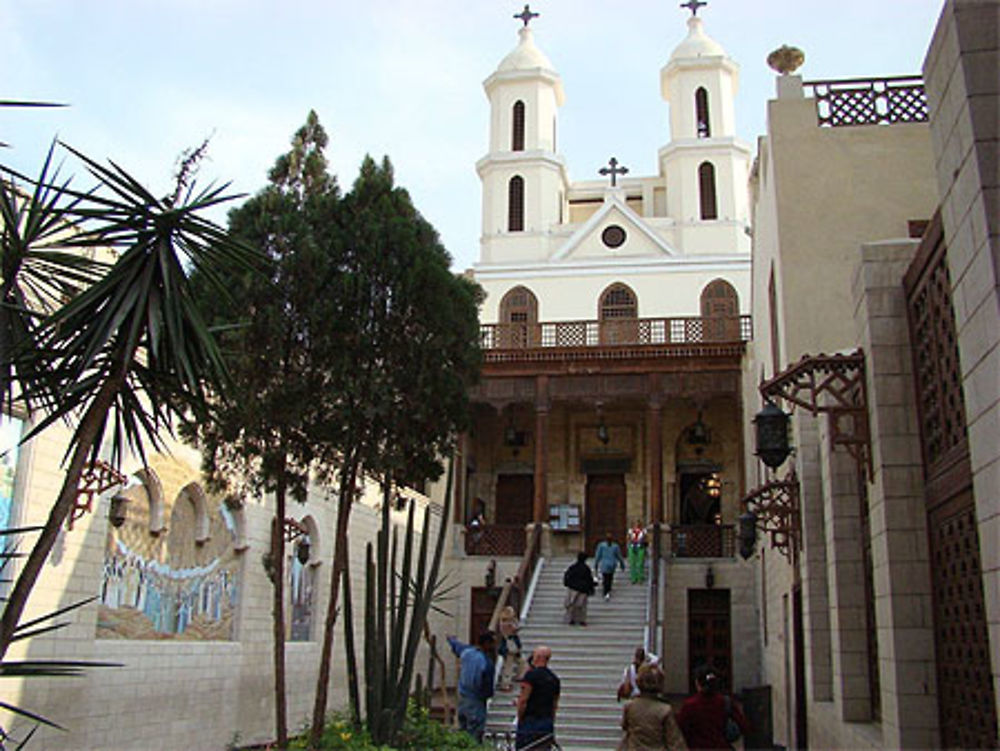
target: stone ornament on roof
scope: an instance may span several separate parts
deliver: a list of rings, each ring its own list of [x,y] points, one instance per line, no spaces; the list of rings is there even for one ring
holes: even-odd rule
[[[767,58],[767,64],[774,70],[782,75],[787,75],[793,73],[804,63],[805,59],[804,53],[801,49],[787,45],[782,45],[781,47],[771,52]]]

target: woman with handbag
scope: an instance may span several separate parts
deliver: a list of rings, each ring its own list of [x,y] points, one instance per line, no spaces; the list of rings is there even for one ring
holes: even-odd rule
[[[695,672],[694,678],[697,691],[683,703],[676,719],[691,750],[728,751],[733,748],[732,743],[748,730],[748,724],[739,706],[730,696],[721,694],[718,689],[719,682],[715,669],[707,665],[700,665]]]
[[[687,751],[688,747],[675,719],[673,711],[669,703],[662,701],[658,696],[662,688],[663,674],[658,665],[646,664],[639,669],[636,682],[640,693],[628,702],[624,708],[622,720],[623,738],[618,747],[620,751]]]

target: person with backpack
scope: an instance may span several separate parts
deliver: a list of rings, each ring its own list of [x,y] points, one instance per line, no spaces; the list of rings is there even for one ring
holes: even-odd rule
[[[731,696],[722,694],[719,690],[719,680],[714,667],[703,664],[696,668],[694,676],[696,692],[684,702],[677,716],[677,722],[689,747],[696,750],[728,751],[733,748],[732,743],[748,730],[748,724],[738,704],[732,700]]]

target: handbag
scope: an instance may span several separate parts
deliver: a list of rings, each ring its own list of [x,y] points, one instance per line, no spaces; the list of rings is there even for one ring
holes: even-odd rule
[[[726,714],[726,718],[724,728],[724,734],[725,740],[729,743],[733,743],[741,737],[742,731],[739,725],[732,716],[732,699],[729,695],[725,696]]]

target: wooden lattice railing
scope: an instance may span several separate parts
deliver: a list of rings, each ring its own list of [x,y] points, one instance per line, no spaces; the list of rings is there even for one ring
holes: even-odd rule
[[[683,558],[731,558],[735,556],[736,546],[735,525],[727,524],[718,525],[712,524],[702,524],[700,525],[671,525],[670,530],[670,550],[674,557]]]
[[[520,614],[540,554],[541,546],[542,524],[535,524],[524,550],[521,563],[515,576],[505,582],[490,621],[489,630],[497,634],[502,610],[509,605],[513,607],[516,613]],[[522,526],[522,541],[525,541],[524,530]]]
[[[752,324],[750,315],[729,317],[701,317],[649,318],[521,323],[486,324],[481,326],[481,346],[486,350],[510,349],[603,347],[623,345],[644,345],[722,343],[744,342],[752,339]]]
[[[803,82],[805,86],[811,87],[816,104],[819,126],[833,127],[923,122],[928,120],[928,104],[922,79],[916,75],[873,79],[820,80]]]
[[[487,524],[476,529],[467,528],[465,539],[465,555],[494,557],[499,556],[520,556],[524,554],[526,546],[525,525],[521,524]]]

